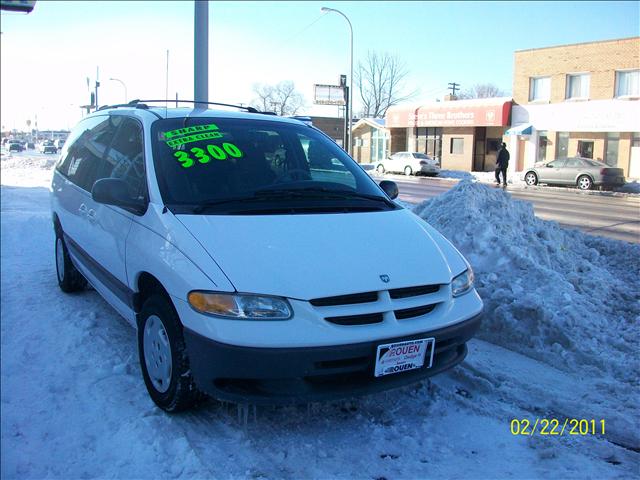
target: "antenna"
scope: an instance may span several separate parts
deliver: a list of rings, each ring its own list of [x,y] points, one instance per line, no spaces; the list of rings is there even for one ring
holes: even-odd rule
[[[167,49],[166,52],[166,74],[165,99],[167,99],[165,103],[165,119],[167,116],[168,100],[168,92],[169,72],[169,49]]]

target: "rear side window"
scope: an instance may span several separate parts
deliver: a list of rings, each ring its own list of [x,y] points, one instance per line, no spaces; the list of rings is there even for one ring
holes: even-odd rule
[[[122,119],[118,117],[106,117],[95,117],[82,122],[73,133],[69,140],[65,145],[60,162],[56,167],[58,171],[72,182],[86,191],[90,191],[97,177],[100,161],[114,137],[116,129]]]

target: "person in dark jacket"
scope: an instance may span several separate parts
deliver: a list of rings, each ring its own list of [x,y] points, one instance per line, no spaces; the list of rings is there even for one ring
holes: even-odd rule
[[[506,144],[502,143],[500,150],[498,152],[496,161],[495,174],[496,183],[500,186],[500,173],[502,173],[503,185],[506,186],[507,184],[507,172],[510,155],[506,148]]]

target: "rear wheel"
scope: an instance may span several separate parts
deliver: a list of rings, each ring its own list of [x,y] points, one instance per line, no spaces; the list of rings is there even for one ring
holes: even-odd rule
[[[593,183],[590,177],[586,175],[583,175],[578,178],[577,183],[578,188],[582,190],[588,190],[592,188],[593,184]]]
[[[525,176],[525,183],[530,186],[534,186],[538,184],[538,179],[537,175],[533,172],[528,172]]]
[[[405,166],[404,170],[404,174],[407,176],[413,175],[412,174],[413,172],[411,167],[409,166]]]
[[[56,235],[55,249],[56,269],[58,284],[62,291],[68,293],[79,291],[84,289],[86,285],[86,280],[73,264],[69,256],[67,248],[61,233]]]
[[[153,294],[145,302],[140,313],[138,323],[138,339],[139,359],[144,381],[149,394],[158,407],[168,412],[175,412],[189,409],[205,397],[197,388],[191,374],[189,361],[184,340],[181,322],[173,306],[165,296],[160,294]]]

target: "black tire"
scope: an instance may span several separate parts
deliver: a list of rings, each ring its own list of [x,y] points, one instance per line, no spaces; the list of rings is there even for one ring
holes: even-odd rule
[[[581,175],[577,180],[577,187],[582,190],[590,190],[593,186],[593,182],[591,178],[587,175]]]
[[[530,186],[534,186],[538,184],[538,178],[536,173],[534,172],[527,172],[525,175],[525,183]]]
[[[385,173],[385,169],[383,165],[381,164],[379,164],[376,168],[377,173],[379,174],[383,174]]]
[[[69,256],[67,248],[62,235],[56,234],[55,250],[56,270],[58,284],[61,290],[66,293],[70,293],[83,290],[86,286],[87,282],[83,275],[79,272],[73,264]]]
[[[404,171],[404,175],[407,176],[411,176],[413,172],[412,168],[409,166],[405,166]]]
[[[169,300],[163,294],[153,294],[144,302],[141,312],[138,316],[138,329],[137,333],[138,341],[139,359],[144,381],[149,394],[156,405],[167,412],[177,412],[189,409],[207,397],[198,390],[192,376],[183,334],[183,328],[175,309]],[[153,352],[146,351],[149,357],[145,357],[145,333],[149,321],[157,325],[158,318],[162,325],[170,351],[170,368],[169,381],[165,384],[161,384],[161,379],[157,378],[153,381],[150,376],[147,363],[154,360],[167,361],[166,357],[153,358]]]

